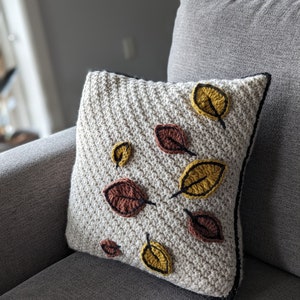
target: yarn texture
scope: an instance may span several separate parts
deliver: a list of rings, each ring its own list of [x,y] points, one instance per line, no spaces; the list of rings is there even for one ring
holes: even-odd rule
[[[116,168],[121,167],[123,167],[128,161],[131,155],[132,148],[130,143],[126,142],[119,142],[114,145],[111,153],[111,157],[112,161],[116,164]]]
[[[72,174],[66,235],[69,246],[73,249],[101,257],[122,261],[197,293],[223,299],[233,297],[242,278],[241,230],[238,211],[243,175],[254,139],[259,117],[270,81],[270,75],[265,73],[234,80],[210,80],[198,82],[170,83],[146,81],[104,71],[88,73],[84,86],[77,124],[76,143],[76,159]],[[194,89],[198,86],[201,99],[197,100]]]

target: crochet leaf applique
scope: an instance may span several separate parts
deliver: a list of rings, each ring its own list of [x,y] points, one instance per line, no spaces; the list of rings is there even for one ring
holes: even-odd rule
[[[166,248],[158,242],[150,241],[150,238],[149,233],[146,233],[146,237],[147,241],[143,246],[141,250],[140,256],[142,261],[145,265],[148,268],[165,276],[169,275],[172,271],[172,262],[171,257]]]
[[[158,146],[163,152],[170,154],[182,154],[187,153],[191,155],[191,156],[195,156],[196,154],[187,149],[187,139],[185,134],[181,127],[175,124],[160,124],[155,127],[154,131],[155,135],[155,139]]]
[[[121,216],[126,217],[134,217],[144,208],[146,204],[155,205],[155,203],[148,201],[148,197],[144,191],[133,181],[127,178],[124,178],[117,180],[112,183],[104,188],[103,192],[106,200],[114,212],[115,212]]]
[[[184,209],[188,216],[189,217],[188,222],[188,231],[197,239],[206,242],[223,242],[224,238],[223,236],[221,223],[218,218],[217,218],[211,213],[200,210],[196,212],[191,212],[186,209]]]
[[[111,157],[112,161],[116,164],[116,168],[121,167],[123,167],[128,161],[131,155],[132,151],[132,147],[130,143],[128,142],[119,142],[114,145],[111,153]]]
[[[179,179],[179,191],[172,195],[171,198],[173,198],[181,194],[185,197],[189,199],[207,198],[209,196],[219,187],[223,179],[225,171],[227,167],[223,162],[215,160],[195,160],[188,165]]]
[[[120,246],[115,243],[114,241],[107,239],[106,240],[102,240],[100,243],[102,249],[109,258],[110,256],[110,258],[118,256],[122,254],[121,249],[120,251]]]
[[[227,95],[219,88],[209,84],[204,84],[198,83],[193,90],[191,97],[191,102],[193,107],[197,113],[205,116],[213,120],[218,120],[224,129],[227,128],[223,119],[227,114],[229,110],[229,99]]]

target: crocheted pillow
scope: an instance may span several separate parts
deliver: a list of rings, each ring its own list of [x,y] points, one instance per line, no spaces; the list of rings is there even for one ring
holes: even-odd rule
[[[84,87],[77,125],[77,154],[72,176],[66,235],[70,248],[101,257],[113,258],[147,271],[182,287],[201,294],[217,297],[233,297],[241,280],[242,255],[240,234],[239,205],[243,174],[250,152],[262,107],[270,81],[270,75],[265,73],[241,79],[229,80],[213,80],[183,83],[168,83],[140,80],[103,71],[89,73]]]

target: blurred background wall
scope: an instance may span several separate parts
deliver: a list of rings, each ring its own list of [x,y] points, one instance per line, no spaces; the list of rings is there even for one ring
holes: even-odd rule
[[[126,73],[153,80],[166,80],[167,62],[172,36],[172,32],[175,16],[179,1],[173,0],[58,0],[41,0],[38,1],[47,44],[52,65],[56,84],[66,127],[74,125],[76,121],[80,95],[85,76],[88,70],[107,70]]]
[[[151,80],[166,80],[168,56],[171,44],[173,27],[179,0],[19,0],[0,0],[0,60],[2,68],[0,81],[4,81],[6,73],[15,67],[18,71],[11,89],[0,100],[2,107],[14,107],[10,113],[9,126],[0,120],[0,126],[6,134],[0,134],[0,138],[8,141],[15,130],[28,130],[36,133],[41,137],[68,127],[75,126],[76,122],[82,89],[87,72],[91,70],[107,70],[115,72],[124,73]],[[8,120],[5,115],[2,120]],[[10,127],[10,132],[5,129]]]

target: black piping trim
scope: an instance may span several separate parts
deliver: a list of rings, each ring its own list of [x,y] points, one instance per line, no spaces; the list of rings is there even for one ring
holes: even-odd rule
[[[260,75],[265,75],[267,78],[267,82],[263,96],[261,101],[256,115],[256,119],[250,139],[250,142],[246,154],[245,158],[244,158],[240,174],[240,178],[239,183],[234,212],[234,230],[235,234],[236,256],[236,274],[233,287],[226,299],[230,300],[234,298],[237,292],[240,280],[241,272],[241,255],[239,247],[238,228],[238,219],[239,207],[242,189],[243,184],[244,180],[244,175],[247,164],[255,137],[259,121],[260,116],[262,109],[264,103],[268,92],[271,81],[271,75],[268,73],[260,73],[250,76],[244,77],[244,78],[257,76]]]

